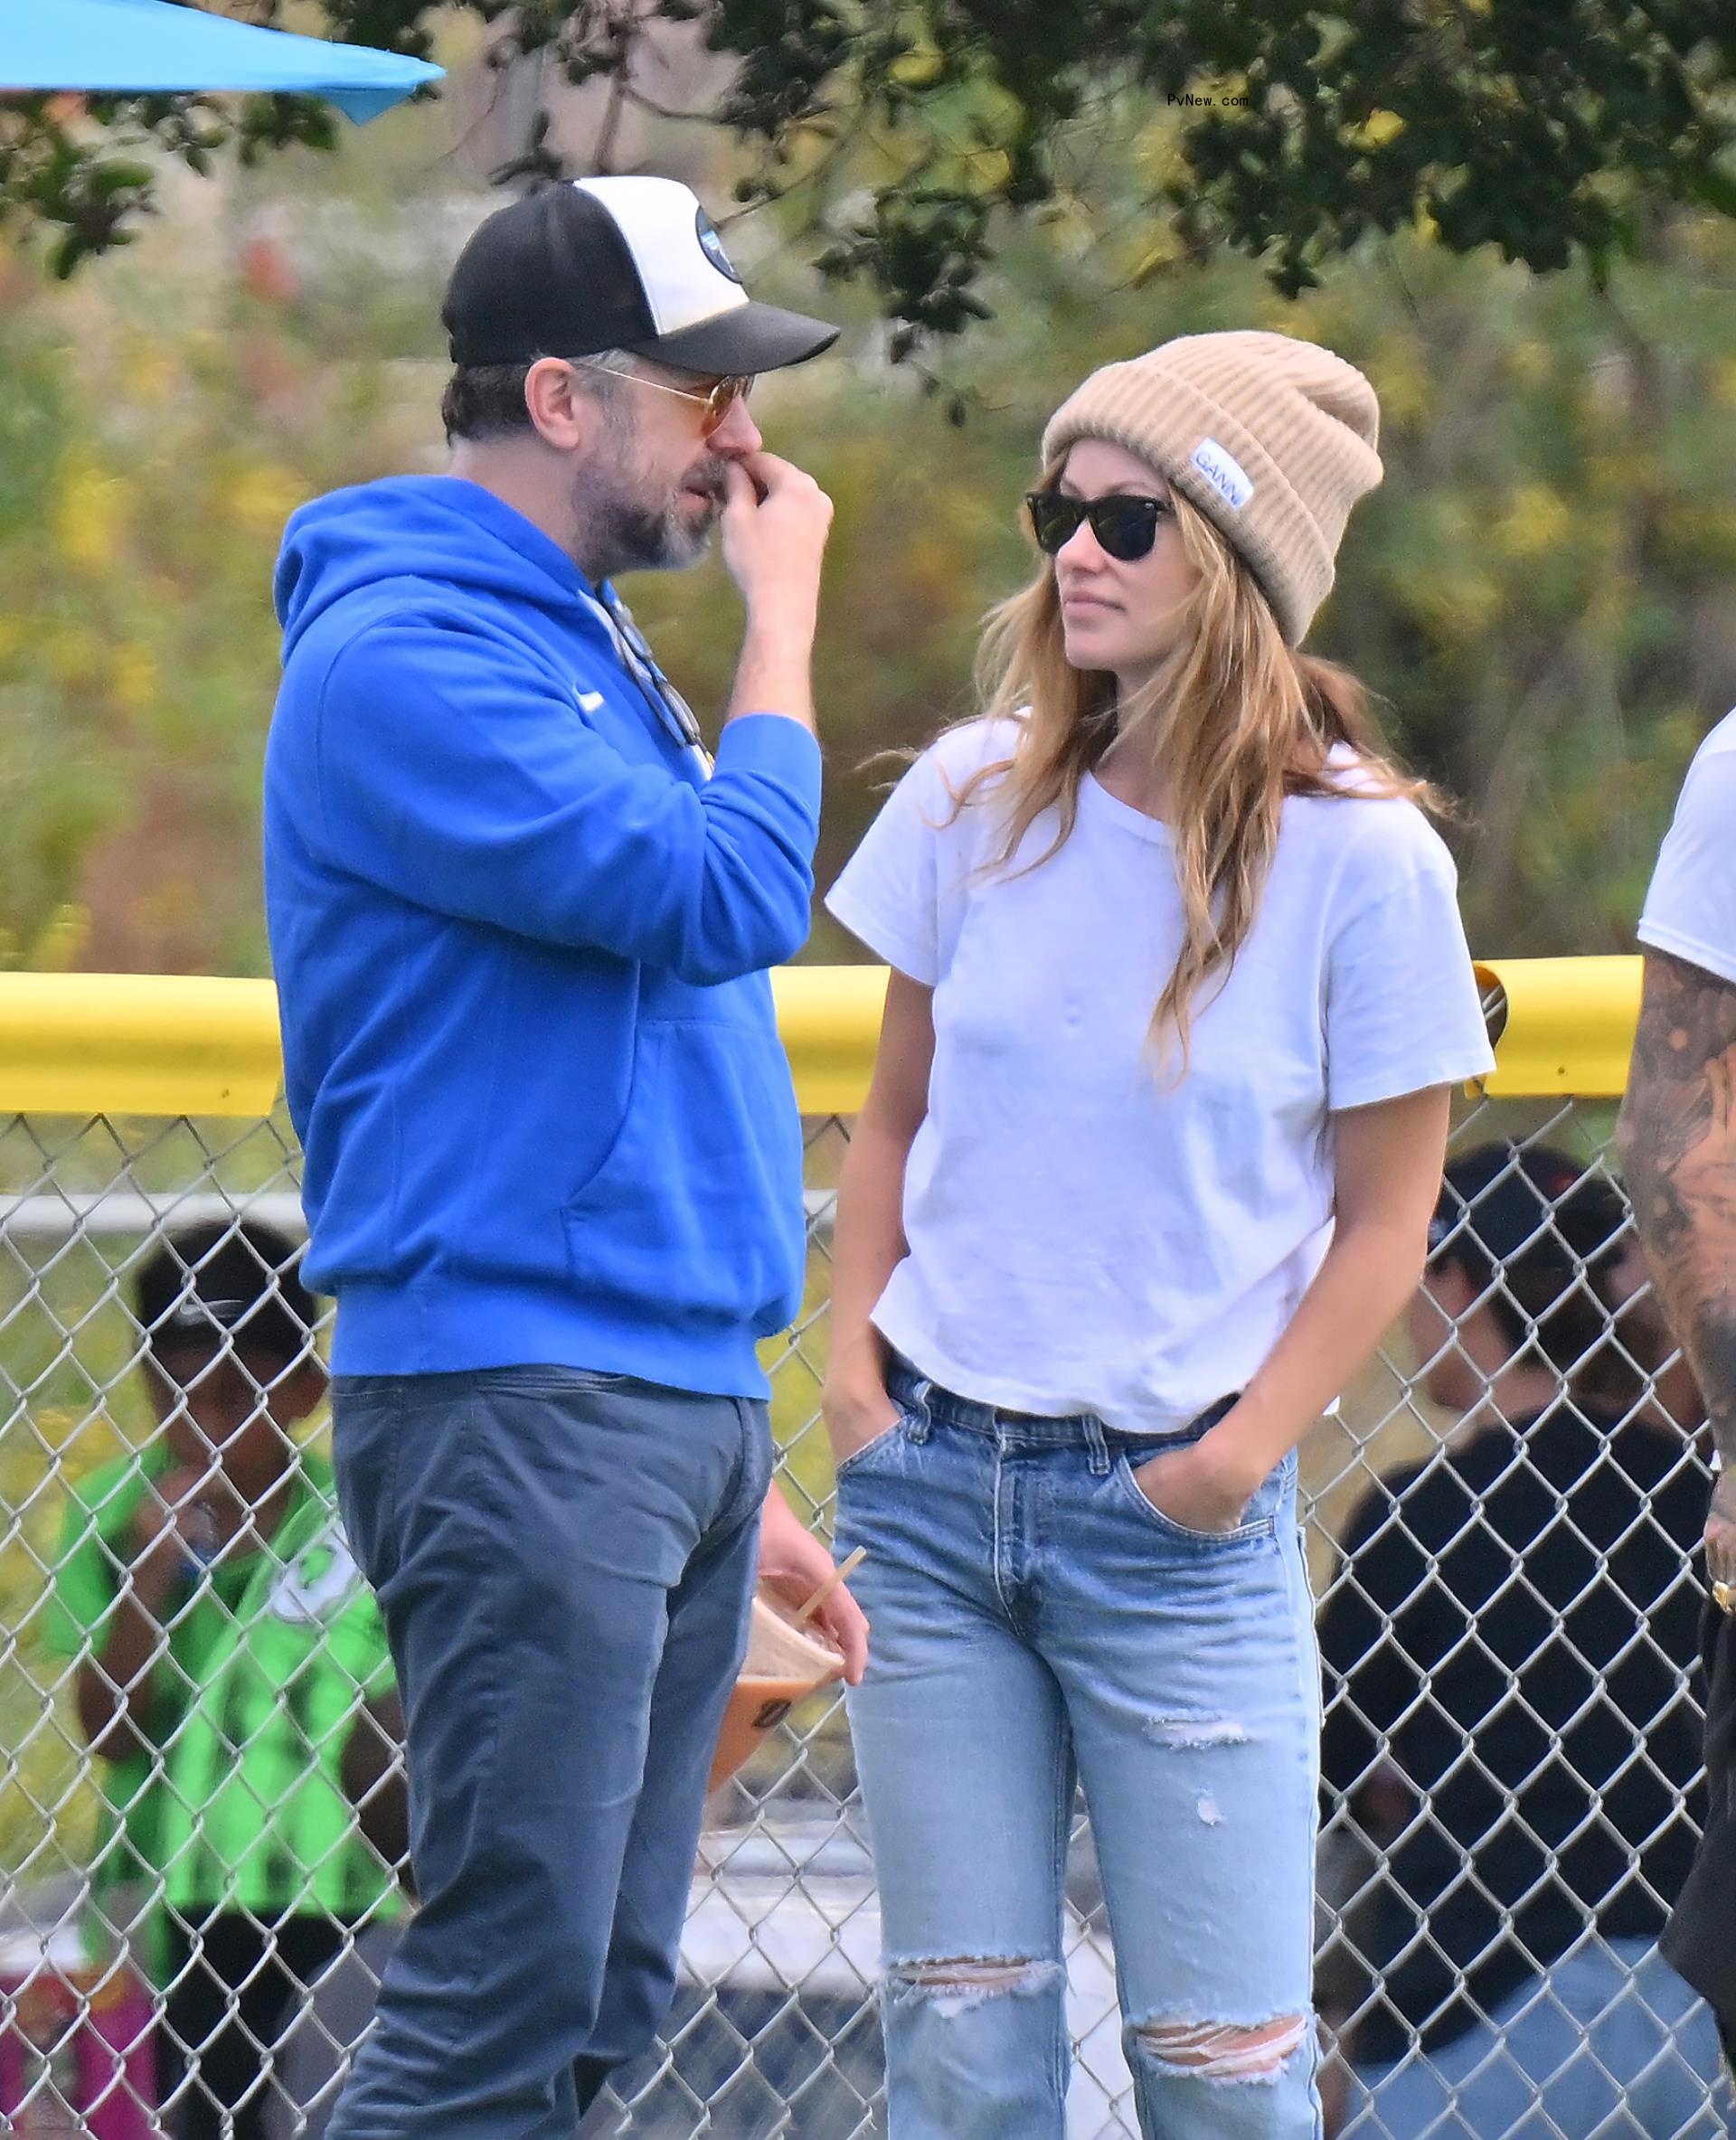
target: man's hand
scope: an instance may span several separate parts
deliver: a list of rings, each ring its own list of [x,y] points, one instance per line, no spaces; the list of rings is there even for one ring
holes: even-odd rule
[[[1250,1464],[1221,1424],[1187,1447],[1152,1457],[1131,1474],[1140,1491],[1158,1512],[1184,1528],[1201,1532],[1227,1532],[1234,1530],[1265,1475],[1250,1475]]]
[[[811,670],[824,552],[832,516],[832,503],[807,475],[776,457],[760,451],[726,463],[724,507],[721,523],[724,560],[743,596],[748,612],[746,636],[726,718],[771,712],[792,719],[813,733],[816,730]]]
[[[833,515],[832,502],[809,476],[788,461],[762,451],[727,462],[721,529],[723,559],[747,605],[750,627],[777,621],[811,639],[816,619],[822,563]]]
[[[800,1607],[835,1570],[836,1565],[822,1542],[808,1532],[775,1483],[767,1497],[761,1518],[759,1581],[791,1607]],[[867,1658],[868,1622],[845,1587],[838,1584],[815,1613],[813,1624],[835,1645],[844,1657],[845,1680],[854,1686],[861,1682]]]

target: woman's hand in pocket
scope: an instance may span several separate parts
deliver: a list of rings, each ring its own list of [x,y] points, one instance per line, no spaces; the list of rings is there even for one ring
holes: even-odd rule
[[[901,1414],[878,1375],[867,1373],[844,1379],[828,1378],[822,1391],[822,1414],[827,1428],[835,1465],[840,1465],[897,1426]]]
[[[1133,1470],[1131,1475],[1143,1494],[1159,1513],[1187,1530],[1209,1533],[1231,1532],[1238,1527],[1265,1474],[1250,1477],[1249,1466],[1231,1441],[1224,1441],[1221,1426],[1180,1449],[1157,1455]]]

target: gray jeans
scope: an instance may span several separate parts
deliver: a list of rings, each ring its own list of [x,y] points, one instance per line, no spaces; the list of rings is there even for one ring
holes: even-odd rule
[[[447,2140],[568,2140],[615,2069],[649,2047],[671,1998],[711,1758],[745,1645],[771,1447],[765,1404],[550,1366],[336,1381],[333,1451],[345,1523],[357,1557],[382,1601],[407,1716],[412,1858],[421,1902],[385,1971],[376,2022],[332,2118],[328,2140],[392,2140],[425,2131]]]

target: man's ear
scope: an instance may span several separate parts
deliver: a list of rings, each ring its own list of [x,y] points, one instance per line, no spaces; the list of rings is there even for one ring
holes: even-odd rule
[[[571,363],[554,358],[542,358],[531,366],[524,384],[526,406],[536,432],[544,442],[562,452],[590,445],[600,418],[596,398],[583,389]]]

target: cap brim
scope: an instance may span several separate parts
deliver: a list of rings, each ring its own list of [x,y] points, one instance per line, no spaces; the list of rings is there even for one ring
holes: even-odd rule
[[[754,374],[798,364],[824,352],[837,340],[840,328],[776,306],[750,301],[712,319],[651,341],[625,344],[629,353],[685,370],[724,376]]]

